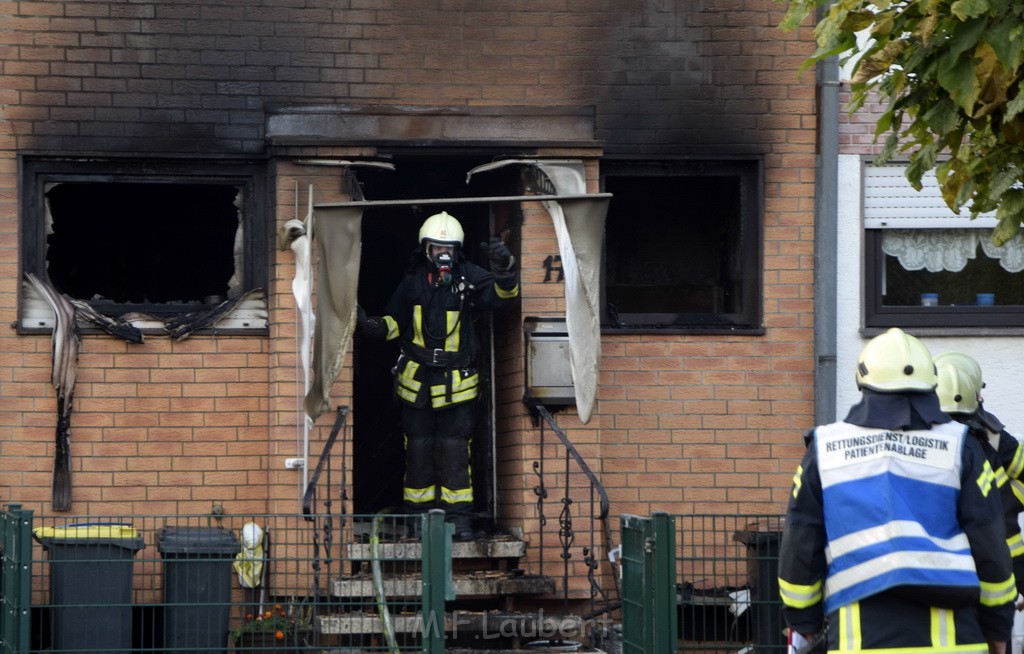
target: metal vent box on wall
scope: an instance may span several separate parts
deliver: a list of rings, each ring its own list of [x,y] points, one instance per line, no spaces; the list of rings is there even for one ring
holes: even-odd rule
[[[575,405],[575,395],[569,353],[569,338],[565,319],[561,317],[525,317],[524,323],[526,358],[526,396],[544,405]]]

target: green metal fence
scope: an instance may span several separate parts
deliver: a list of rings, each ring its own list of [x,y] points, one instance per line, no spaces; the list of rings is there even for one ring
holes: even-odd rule
[[[2,544],[0,642],[3,654],[165,653],[184,654],[331,651],[444,652],[446,599],[453,599],[451,576],[451,531],[440,512],[423,516],[300,515],[110,516],[36,516],[17,505],[8,505],[0,515],[0,540]]]
[[[673,516],[678,546],[676,590],[680,629],[679,651],[722,652],[739,652],[763,654],[783,654],[786,643],[777,581],[778,549],[781,538],[782,516],[697,514]]]
[[[623,654],[667,654],[675,651],[677,628],[674,579],[675,575],[675,535],[671,517],[667,514],[659,513],[650,518],[628,515],[622,516],[621,526],[622,544],[622,613],[623,621],[622,648]]]
[[[257,654],[261,652],[418,652],[441,654],[465,619],[444,609],[453,601],[451,531],[440,512],[426,516],[378,515],[241,515],[95,517],[39,516],[12,503],[0,515],[0,654],[149,654]],[[781,654],[785,641],[777,583],[777,563],[782,518],[762,515],[660,515],[621,517],[622,654],[668,654],[674,652],[713,652]]]
[[[0,553],[0,611],[0,650],[5,654],[18,654],[29,651],[31,616],[30,594],[31,590],[31,537],[32,511],[24,510],[19,505],[12,505],[0,514],[0,545],[3,549]]]
[[[778,556],[782,522],[781,516],[747,515],[655,515],[651,517],[622,516],[622,625],[623,654],[665,654],[673,652],[724,652],[748,654],[781,654],[786,646],[777,578]]]

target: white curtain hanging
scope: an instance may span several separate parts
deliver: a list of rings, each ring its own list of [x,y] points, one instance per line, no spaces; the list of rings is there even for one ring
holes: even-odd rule
[[[505,159],[475,167],[467,175],[467,181],[476,173],[516,164],[532,166],[542,171],[559,196],[571,196],[541,202],[551,217],[556,234],[564,275],[566,306],[566,323],[569,336],[569,357],[577,410],[580,421],[585,424],[589,423],[596,399],[601,353],[601,341],[599,311],[600,278],[603,234],[610,194],[587,194],[582,160]]]
[[[331,409],[330,391],[351,345],[355,330],[358,281],[361,256],[361,223],[363,208],[346,206],[314,206],[313,227],[318,245],[317,298],[318,315],[315,323],[313,343],[312,379],[305,401],[306,412],[314,422],[322,413]]]
[[[890,229],[883,232],[882,249],[885,254],[896,257],[905,270],[917,270],[958,272],[963,270],[969,260],[976,258],[979,244],[987,257],[999,260],[1001,267],[1008,272],[1015,273],[1024,270],[1024,241],[1019,234],[1002,246],[994,246],[991,241],[992,230],[986,229]]]

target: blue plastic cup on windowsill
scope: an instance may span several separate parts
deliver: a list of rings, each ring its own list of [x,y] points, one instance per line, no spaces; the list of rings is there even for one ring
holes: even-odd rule
[[[922,293],[920,302],[922,306],[938,306],[938,293]]]
[[[995,306],[995,295],[992,293],[977,293],[976,296],[976,306]]]

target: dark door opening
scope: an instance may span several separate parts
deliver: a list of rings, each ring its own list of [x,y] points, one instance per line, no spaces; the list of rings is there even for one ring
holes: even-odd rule
[[[400,408],[394,396],[391,370],[398,356],[398,344],[367,342],[357,336],[353,350],[354,372],[353,401],[353,500],[355,513],[368,514],[388,509],[401,513],[404,472],[404,439],[400,422]],[[358,300],[369,316],[381,315],[417,246],[418,231],[425,218],[443,210],[458,218],[465,232],[463,250],[469,261],[486,266],[479,247],[491,235],[492,211],[498,211],[487,202],[384,206],[366,208],[362,221],[362,253]],[[366,201],[384,200],[489,197],[517,194],[518,184],[513,168],[475,176],[468,185],[465,176],[474,167],[491,161],[491,156],[397,156],[392,159],[395,171],[360,169],[356,171]],[[488,315],[475,323],[482,351],[477,362],[483,385],[477,403],[472,455],[474,509],[478,519],[490,523],[495,515],[492,384],[492,320]]]

